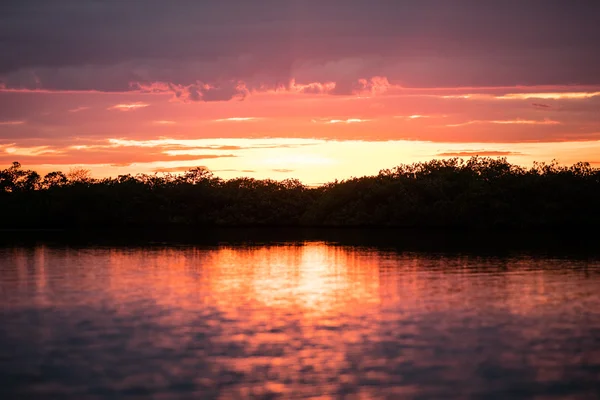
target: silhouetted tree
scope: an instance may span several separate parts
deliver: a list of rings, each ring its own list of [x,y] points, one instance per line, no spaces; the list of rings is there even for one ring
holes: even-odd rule
[[[72,227],[95,228],[101,227],[226,226],[374,226],[468,228],[550,228],[573,229],[596,227],[600,222],[600,170],[587,163],[577,163],[571,166],[561,166],[556,162],[535,164],[529,169],[511,164],[504,158],[474,157],[467,160],[453,158],[398,166],[380,171],[378,175],[336,181],[314,188],[307,187],[297,180],[291,179],[281,181],[240,178],[223,180],[204,167],[194,168],[182,174],[122,175],[115,178],[93,179],[88,170],[76,169],[66,175],[60,172],[51,172],[42,178],[34,171],[26,170],[17,162],[0,172],[0,208],[3,212],[0,227]]]
[[[68,179],[66,175],[59,171],[54,171],[56,172],[51,172],[45,175],[42,182],[42,188],[47,189],[55,187],[59,187],[68,184]]]
[[[11,167],[0,172],[0,191],[11,192],[31,190],[39,189],[41,177],[37,172],[30,170],[23,170],[21,164],[18,162],[13,162]]]
[[[83,183],[88,183],[92,181],[91,175],[91,171],[87,169],[81,168],[71,168],[67,174],[68,179],[70,182]]]

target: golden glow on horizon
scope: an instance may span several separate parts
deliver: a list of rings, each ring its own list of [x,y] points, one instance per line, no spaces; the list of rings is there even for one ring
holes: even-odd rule
[[[118,164],[96,163],[86,153],[94,149],[84,149],[80,161],[65,165],[61,163],[53,164],[51,160],[61,158],[60,149],[30,149],[10,146],[17,151],[9,155],[16,161],[20,160],[24,166],[45,173],[55,170],[65,170],[72,166],[90,169],[95,177],[110,176],[132,173],[153,173],[157,171],[183,172],[195,166],[206,166],[218,176],[226,179],[243,176],[261,179],[269,178],[273,179],[296,178],[309,185],[316,185],[339,179],[377,174],[381,169],[391,168],[402,163],[428,161],[434,158],[484,156],[506,156],[510,162],[525,166],[531,166],[533,161],[549,162],[557,158],[560,163],[570,164],[583,160],[599,162],[596,154],[600,154],[600,141],[546,143],[458,143],[414,141],[340,141],[292,138],[278,139],[207,139],[181,140],[164,138],[156,141],[126,141],[111,139],[118,146],[124,145],[131,154],[146,151],[164,155],[160,161],[136,162]],[[17,153],[30,155],[36,151],[57,153],[45,164],[35,164],[23,162],[22,157],[12,157]],[[190,159],[179,160],[170,158],[187,155]],[[106,144],[110,148],[115,144]],[[0,155],[4,152],[0,146]]]
[[[265,164],[277,166],[279,167],[284,166],[313,165],[324,165],[337,163],[334,159],[316,155],[310,154],[291,154],[283,157],[266,158],[263,162]]]

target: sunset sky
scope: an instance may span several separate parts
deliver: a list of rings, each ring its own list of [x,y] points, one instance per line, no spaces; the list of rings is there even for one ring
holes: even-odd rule
[[[583,160],[600,167],[600,2],[593,0],[412,0],[302,0],[218,1],[17,0],[0,2],[0,169],[15,161],[40,172],[85,167],[98,177],[131,173],[176,172],[204,165],[220,177],[297,178],[309,184],[372,174],[399,164],[455,156],[506,156],[510,161],[524,165],[556,159],[564,165]]]

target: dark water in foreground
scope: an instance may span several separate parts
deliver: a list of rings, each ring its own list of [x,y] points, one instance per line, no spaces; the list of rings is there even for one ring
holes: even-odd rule
[[[343,246],[319,242],[298,242],[247,246],[63,246],[6,246],[0,248],[0,399],[56,398],[77,399],[141,398],[299,398],[315,396],[326,398],[593,398],[600,396],[600,262],[595,258],[515,254],[498,256],[445,252],[402,252],[371,247]]]

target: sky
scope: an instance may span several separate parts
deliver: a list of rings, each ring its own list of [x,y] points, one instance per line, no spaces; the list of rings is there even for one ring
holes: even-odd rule
[[[297,178],[310,185],[376,173],[383,168],[437,158],[483,156],[502,157],[525,166],[555,160],[565,165],[584,160],[600,167],[600,4],[595,0],[506,0],[496,2],[475,0],[267,0],[189,1],[129,0],[7,0],[0,3],[0,168],[16,161],[41,173],[78,167],[89,169],[95,177],[162,172],[176,173],[202,165],[224,179],[241,176],[276,179]]]

